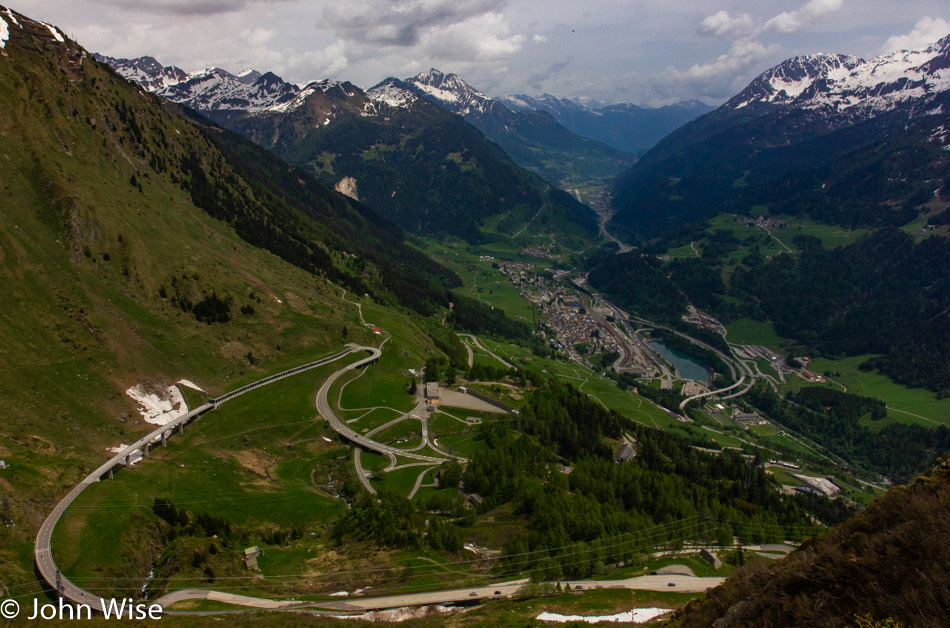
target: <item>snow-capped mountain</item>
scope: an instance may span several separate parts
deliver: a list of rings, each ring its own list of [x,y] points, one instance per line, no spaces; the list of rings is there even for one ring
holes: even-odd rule
[[[405,83],[414,88],[420,95],[450,111],[464,117],[478,117],[490,114],[500,103],[475,89],[455,74],[445,74],[434,68],[406,80]]]
[[[397,108],[407,108],[420,99],[406,83],[397,79],[390,77],[370,89],[366,93],[367,97],[377,105],[385,105]]]
[[[147,90],[153,92],[178,84],[188,78],[188,74],[176,66],[162,66],[157,60],[150,56],[145,56],[134,59],[117,59],[95,54],[96,60],[109,65],[125,78],[139,84]]]
[[[747,88],[723,105],[727,109],[741,109],[748,106],[777,105],[793,108],[813,110],[831,115],[839,114],[849,118],[869,118],[907,106],[917,108],[920,114],[927,114],[927,105],[940,94],[950,90],[950,35],[921,50],[892,52],[867,60],[847,55],[819,54],[792,58],[768,70],[755,79]]]
[[[841,54],[819,54],[794,57],[765,71],[720,108],[685,125],[662,140],[619,180],[615,187],[616,227],[654,237],[678,223],[707,218],[723,211],[742,212],[755,205],[770,207],[770,211],[808,214],[823,221],[850,226],[902,225],[916,218],[949,176],[945,129],[950,128],[950,40],[950,36],[918,50],[893,52],[868,60]]]
[[[559,120],[564,117],[569,117],[583,111],[593,111],[606,105],[595,101],[589,101],[585,102],[578,98],[561,98],[548,93],[537,96],[532,96],[524,94],[518,94],[499,97],[502,102],[511,109],[517,111],[546,111]]]
[[[367,91],[367,95],[376,102],[398,107],[409,107],[419,100],[423,100],[462,117],[499,146],[520,165],[536,172],[550,182],[561,187],[570,187],[584,179],[612,177],[621,172],[636,159],[633,155],[571,131],[546,112],[533,110],[525,111],[513,111],[500,100],[491,98],[473,87],[455,74],[446,74],[434,68],[404,80],[389,78]]]
[[[288,83],[271,72],[261,73],[250,68],[236,75],[219,68],[212,68],[193,73],[187,73],[174,66],[163,66],[152,57],[142,57],[135,59],[117,59],[96,54],[96,59],[113,67],[120,75],[169,100],[205,113],[221,111],[239,111],[249,113],[277,113],[291,111],[302,106],[311,94],[335,92],[337,96],[349,97],[356,96],[359,90],[349,83],[325,80],[296,84]]]

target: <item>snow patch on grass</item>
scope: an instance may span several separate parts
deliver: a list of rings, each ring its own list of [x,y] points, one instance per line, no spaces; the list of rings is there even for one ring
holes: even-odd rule
[[[607,616],[595,616],[563,615],[555,613],[543,612],[536,618],[540,621],[561,623],[574,622],[584,622],[592,624],[600,622],[633,623],[644,623],[671,611],[670,609],[652,608],[642,608]]]
[[[175,386],[159,387],[147,381],[135,385],[126,391],[126,394],[139,404],[139,410],[146,422],[158,425],[164,425],[187,413],[187,406],[181,392]]]
[[[65,42],[64,38],[60,32],[56,27],[49,24],[44,24],[44,25],[58,42],[63,43]]]

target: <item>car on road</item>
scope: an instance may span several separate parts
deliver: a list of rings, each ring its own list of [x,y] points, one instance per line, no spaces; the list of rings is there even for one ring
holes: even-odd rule
[[[576,585],[575,588],[575,590],[583,590],[583,586],[581,585]]]
[[[498,595],[498,596],[502,595],[502,592],[500,590],[496,590],[494,593],[494,595]]]
[[[478,595],[478,593],[474,591],[473,591],[468,595],[471,597],[477,597]]]
[[[676,585],[675,583],[671,582],[666,586],[671,587],[675,587]]]

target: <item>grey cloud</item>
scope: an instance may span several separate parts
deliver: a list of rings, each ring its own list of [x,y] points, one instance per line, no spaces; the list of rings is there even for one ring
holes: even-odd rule
[[[536,71],[530,74],[527,80],[529,86],[536,90],[542,90],[542,85],[553,76],[570,65],[573,60],[572,56],[566,59],[553,64],[539,71]]]
[[[238,12],[250,5],[261,1],[259,0],[95,0],[100,4],[119,7],[132,10],[156,14],[183,15],[211,15]],[[266,3],[293,2],[297,0],[265,0]]]
[[[508,0],[358,0],[353,2],[334,2],[326,5],[323,12],[324,23],[319,25],[334,28],[341,37],[353,41],[401,47],[416,46],[426,32],[439,27],[446,27],[503,8]]]

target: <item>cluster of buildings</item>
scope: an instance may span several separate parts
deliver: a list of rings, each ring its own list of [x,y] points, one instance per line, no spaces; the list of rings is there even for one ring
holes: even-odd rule
[[[732,420],[741,426],[760,425],[765,425],[769,423],[757,414],[755,413],[744,413],[735,408],[732,415]]]
[[[603,328],[601,317],[593,315],[581,303],[575,293],[551,278],[534,273],[532,265],[519,262],[501,262],[498,267],[516,286],[523,297],[535,304],[543,315],[545,321],[552,331],[553,336],[550,340],[555,347],[566,352],[574,360],[585,363],[585,359],[574,349],[575,345],[584,344],[588,346],[588,353],[592,354],[622,350],[617,340],[608,330]]]
[[[558,261],[562,259],[563,256],[557,252],[555,244],[553,242],[547,245],[541,246],[526,247],[519,252],[523,256],[539,258],[545,258]]]
[[[764,216],[759,216],[754,218],[748,217],[741,217],[737,219],[737,224],[742,225],[760,227],[770,231],[783,228],[788,227],[788,222]]]
[[[683,321],[698,327],[716,332],[721,335],[725,336],[726,332],[725,327],[716,319],[691,308],[691,313],[682,316]]]
[[[588,353],[593,354],[616,351],[620,352],[621,348],[614,336],[602,327],[598,319],[592,316],[575,297],[561,296],[546,303],[543,308],[545,319],[555,336],[554,341],[575,359],[581,359],[576,353],[574,345],[583,344],[588,345]]]
[[[497,267],[499,271],[515,283],[518,284],[518,279],[524,280],[529,277],[533,276],[533,265],[523,262],[503,261],[498,263]]]

